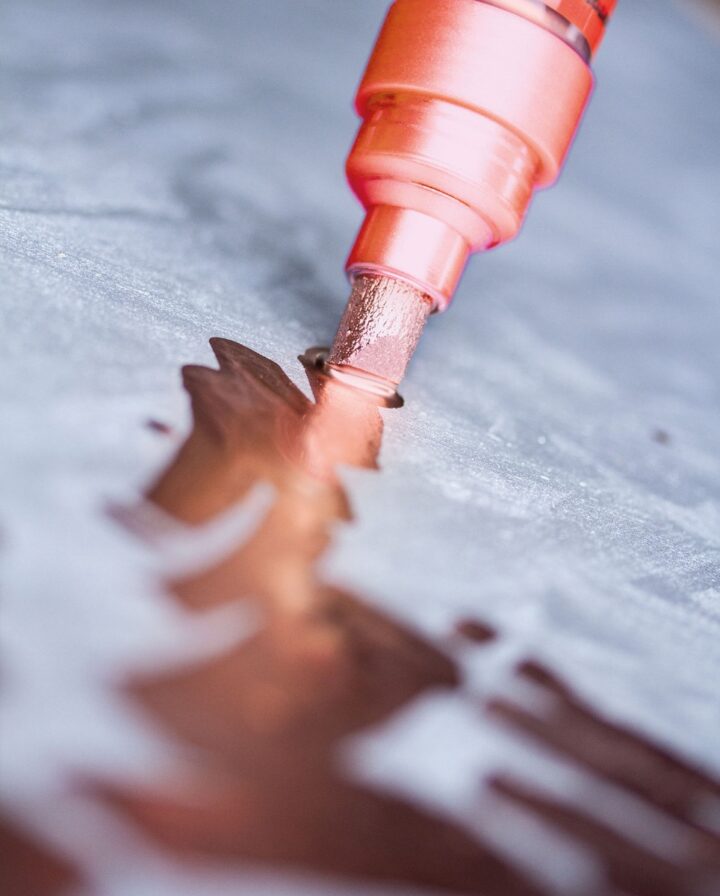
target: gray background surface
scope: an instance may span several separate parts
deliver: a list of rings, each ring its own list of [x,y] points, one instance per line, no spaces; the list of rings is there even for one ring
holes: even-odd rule
[[[75,849],[79,835],[57,831],[56,815],[94,829],[94,809],[65,795],[61,781],[76,769],[114,770],[152,763],[155,733],[106,696],[102,683],[128,664],[177,650],[191,625],[160,591],[152,556],[102,515],[106,500],[131,500],[170,456],[175,446],[143,426],[149,416],[171,424],[178,444],[190,420],[177,369],[184,363],[212,363],[207,341],[214,334],[233,338],[275,359],[302,385],[296,355],[309,345],[330,341],[347,293],[341,266],[361,216],[341,172],[356,125],[350,100],[385,7],[384,2],[184,2],[23,2],[5,3],[0,18],[0,286],[3,329],[0,470],[2,544],[3,788],[7,804]],[[328,573],[435,638],[469,612],[499,625],[507,638],[496,672],[515,650],[546,656],[602,708],[719,770],[720,664],[720,216],[720,51],[710,29],[668,0],[623,0],[596,64],[599,85],[559,186],[539,196],[517,241],[473,262],[450,312],[431,321],[404,388],[405,410],[387,414],[381,473],[347,472],[357,523],[342,530],[327,563]],[[359,774],[453,808],[453,785],[432,769],[453,766],[474,773],[457,753],[462,711],[426,705],[404,724],[358,746]],[[116,894],[225,892],[222,875],[200,880],[178,874],[151,855],[126,867],[97,851],[98,891]],[[426,714],[440,713],[437,737],[418,741]],[[469,691],[476,670],[468,659]]]

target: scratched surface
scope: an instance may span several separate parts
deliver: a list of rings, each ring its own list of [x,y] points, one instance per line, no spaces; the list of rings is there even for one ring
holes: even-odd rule
[[[0,473],[2,688],[0,699],[2,802],[8,814],[52,853],[82,870],[60,875],[65,890],[111,896],[222,896],[229,893],[369,893],[371,888],[216,862],[180,866],[71,781],[152,774],[177,747],[168,733],[112,690],[127,670],[221,649],[245,622],[224,610],[191,615],[166,594],[159,559],[105,513],[108,503],[132,503],[181,443],[192,421],[178,371],[184,363],[214,364],[209,337],[232,338],[277,361],[307,394],[297,353],[331,338],[347,293],[340,270],[360,215],[342,177],[343,157],[356,129],[349,100],[384,8],[383,2],[243,2],[6,2],[0,15],[0,286],[3,329]],[[666,0],[624,0],[595,68],[601,81],[560,185],[537,199],[521,238],[471,265],[452,310],[431,322],[404,386],[405,409],[386,413],[380,472],[353,469],[343,476],[356,515],[323,559],[323,573],[438,645],[460,618],[477,617],[503,635],[489,652],[462,651],[457,658],[466,684],[451,695],[422,695],[387,722],[347,743],[343,759],[357,781],[441,813],[483,836],[541,880],[570,890],[593,871],[592,858],[566,841],[544,868],[545,831],[495,809],[470,824],[468,800],[478,778],[501,769],[533,769],[570,799],[587,800],[588,786],[522,743],[511,747],[471,710],[527,654],[549,664],[604,716],[632,727],[712,773],[720,773],[720,277],[719,46],[708,21]]]

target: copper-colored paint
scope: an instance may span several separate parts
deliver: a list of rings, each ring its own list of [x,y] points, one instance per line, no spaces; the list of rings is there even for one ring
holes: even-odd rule
[[[524,661],[518,668],[518,675],[555,698],[554,702],[545,703],[545,712],[539,716],[516,704],[503,700],[493,700],[487,708],[491,714],[584,766],[623,789],[634,793],[698,832],[698,843],[706,840],[708,848],[716,850],[717,862],[720,866],[720,835],[701,823],[696,809],[706,797],[714,797],[720,806],[720,782],[679,758],[671,752],[637,736],[631,729],[601,718],[550,670],[536,662]]]
[[[148,419],[145,424],[149,430],[162,435],[172,435],[172,428],[167,424],[161,421],[154,419]]]
[[[381,722],[426,690],[459,686],[455,662],[428,642],[324,580],[316,565],[337,527],[353,515],[336,468],[343,464],[375,469],[382,429],[379,410],[367,394],[327,378],[309,356],[304,360],[315,401],[309,401],[273,362],[228,340],[212,340],[221,369],[185,368],[184,379],[193,403],[194,431],[149,494],[151,500],[191,525],[212,519],[262,481],[272,481],[276,491],[272,508],[251,539],[209,570],[167,584],[185,606],[199,607],[243,599],[263,609],[260,631],[221,656],[162,674],[131,679],[126,688],[155,719],[196,750],[186,772],[149,788],[95,787],[108,803],[135,820],[147,833],[181,856],[203,855],[234,861],[250,860],[381,881],[495,896],[532,896],[540,890],[473,835],[407,802],[350,782],[336,763],[337,748],[346,735]],[[575,806],[549,797],[526,781],[503,776],[488,782],[492,792],[565,834],[591,853],[612,883],[598,894],[620,891],[638,896],[685,896],[720,868],[720,838],[697,818],[697,807],[720,794],[720,782],[630,729],[620,727],[593,710],[547,668],[529,659],[516,667],[515,676],[541,690],[543,698],[533,707],[498,694],[482,707],[477,724],[501,724],[535,740],[542,749],[590,769],[596,776],[670,814],[680,826],[690,849],[682,862],[644,847]],[[461,621],[448,644],[479,651],[502,635],[476,618]]]
[[[375,468],[383,423],[373,398],[325,375],[308,356],[305,366],[315,401],[309,401],[273,362],[229,340],[211,341],[221,369],[184,368],[184,383],[192,398],[194,430],[166,472],[148,492],[149,499],[179,519],[195,525],[206,522],[242,498],[256,482],[270,481],[276,489],[274,504],[253,537],[211,568],[167,585],[185,605],[198,608],[243,598],[263,608],[261,631],[222,656],[189,668],[128,682],[128,691],[182,740],[202,749],[205,759],[189,779],[166,782],[166,790],[135,792],[103,787],[104,796],[168,846],[179,851],[267,861],[368,878],[504,896],[534,896],[536,888],[464,831],[407,803],[352,784],[336,767],[334,754],[342,737],[383,720],[426,689],[458,686],[455,664],[426,641],[321,578],[316,565],[338,524],[351,518],[350,502],[338,476],[339,465]]]
[[[375,465],[383,426],[377,404],[370,398],[330,379],[311,368],[306,371],[316,400],[311,403],[277,365],[246,348],[225,340],[211,341],[221,370],[187,366],[182,374],[193,405],[194,429],[172,465],[149,491],[148,498],[179,519],[192,524],[206,522],[242,499],[257,482],[270,482],[276,489],[276,500],[256,534],[212,572],[219,584],[208,583],[199,598],[196,580],[187,578],[176,586],[189,602],[206,604],[210,598],[222,603],[229,588],[234,596],[245,594],[268,599],[274,607],[284,607],[288,602],[300,609],[310,608],[322,585],[317,579],[314,564],[330,540],[332,528],[350,515],[348,500],[336,473],[340,464],[371,468]]]
[[[492,789],[539,819],[551,825],[567,836],[591,846],[593,855],[600,863],[607,878],[606,888],[598,892],[609,894],[632,894],[636,896],[688,896],[697,891],[697,884],[701,879],[701,869],[689,867],[672,861],[628,839],[608,826],[577,810],[571,804],[553,798],[524,782],[498,775],[489,782]]]
[[[456,633],[468,641],[478,644],[483,644],[488,643],[494,640],[498,637],[497,631],[493,628],[480,620],[474,619],[463,619],[458,622],[456,626]]]
[[[49,851],[48,846],[40,844],[26,832],[22,831],[6,817],[0,816],[0,867],[2,868],[3,890],[9,896],[61,896],[77,889],[80,884],[81,876],[79,870],[72,865],[70,861]]]

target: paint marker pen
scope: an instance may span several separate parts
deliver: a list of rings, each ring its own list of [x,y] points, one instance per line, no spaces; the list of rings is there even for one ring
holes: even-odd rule
[[[346,266],[353,289],[327,362],[340,374],[373,378],[395,386],[402,378],[430,313],[448,307],[470,255],[507,241],[518,232],[534,191],[556,181],[588,100],[594,80],[589,66],[616,0],[394,0],[383,26],[357,93],[356,108],[363,121],[346,164],[349,183],[367,211]]]

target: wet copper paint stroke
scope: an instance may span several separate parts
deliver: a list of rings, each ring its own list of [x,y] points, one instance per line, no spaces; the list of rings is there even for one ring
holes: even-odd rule
[[[153,792],[104,787],[104,795],[179,854],[209,854],[387,881],[509,896],[538,892],[530,883],[459,828],[408,803],[352,783],[336,768],[335,751],[341,738],[387,718],[427,688],[456,687],[459,678],[454,663],[425,640],[321,578],[316,564],[331,542],[335,528],[353,517],[349,500],[338,474],[340,465],[376,469],[383,424],[375,399],[322,373],[307,356],[306,371],[314,401],[308,400],[275,363],[234,342],[216,339],[211,342],[220,368],[185,367],[182,378],[192,401],[193,430],[172,463],[148,492],[148,499],[182,522],[200,526],[243,499],[258,482],[271,482],[275,489],[275,502],[253,536],[213,567],[168,583],[169,590],[186,606],[199,608],[244,598],[261,604],[265,623],[257,634],[221,656],[198,665],[128,682],[129,693],[177,736],[204,751],[191,780],[170,780]]]
[[[599,892],[630,894],[634,896],[688,896],[697,891],[691,876],[693,869],[673,862],[627,839],[612,828],[598,821],[569,804],[552,798],[524,782],[504,776],[496,776],[488,783],[492,789],[565,834],[592,847],[595,858],[599,859],[608,878],[606,888]]]
[[[518,664],[515,675],[522,681],[530,682],[538,688],[538,704],[518,703],[506,697],[492,697],[484,707],[488,717],[532,739],[538,748],[552,751],[602,780],[644,800],[651,806],[679,822],[686,848],[682,858],[674,858],[644,847],[568,801],[559,800],[529,783],[502,774],[490,779],[488,787],[559,830],[592,848],[614,888],[638,896],[673,896],[720,891],[720,832],[701,823],[702,806],[713,803],[720,808],[720,781],[637,732],[600,715],[568,685],[543,664],[531,659]]]
[[[36,842],[29,833],[22,831],[7,817],[0,816],[0,866],[2,870],[3,890],[9,896],[59,896],[75,890],[80,880],[80,873],[69,861],[50,852],[47,847]]]
[[[490,713],[499,718],[620,787],[641,797],[664,812],[692,827],[698,832],[700,842],[706,840],[709,851],[714,851],[720,867],[720,833],[703,824],[698,808],[704,799],[713,799],[720,809],[720,781],[678,757],[668,750],[640,737],[629,728],[599,717],[591,706],[541,663],[527,660],[519,665],[517,674],[555,698],[554,703],[544,703],[544,712],[539,715],[507,700],[495,699],[487,706]]]
[[[385,719],[427,688],[458,686],[455,663],[426,641],[321,578],[316,567],[337,526],[353,518],[350,503],[337,472],[341,464],[376,469],[383,420],[369,396],[324,376],[309,356],[306,370],[315,401],[308,401],[274,362],[228,340],[212,340],[220,370],[188,366],[182,374],[193,406],[194,429],[170,466],[149,491],[148,498],[180,520],[196,526],[210,520],[246,496],[258,482],[273,482],[276,502],[251,539],[209,570],[168,583],[169,590],[186,606],[198,608],[244,598],[261,603],[267,624],[253,637],[214,660],[129,682],[128,689],[139,702],[178,737],[203,751],[190,780],[169,780],[153,791],[103,787],[104,796],[140,823],[151,835],[181,855],[213,855],[233,860],[261,860],[272,864],[481,894],[532,894],[538,890],[473,837],[405,801],[370,791],[344,778],[333,761],[339,739]],[[637,733],[617,726],[585,704],[548,669],[530,659],[517,667],[516,676],[546,690],[556,702],[541,701],[534,713],[499,696],[486,703],[484,724],[498,721],[672,814],[695,836],[696,854],[690,865],[662,859],[577,810],[506,776],[489,782],[490,788],[592,851],[608,875],[608,890],[647,896],[683,896],[719,859],[716,837],[696,823],[692,809],[700,799],[716,797],[720,783]],[[497,632],[480,619],[459,621],[456,635],[477,650],[497,639]]]

